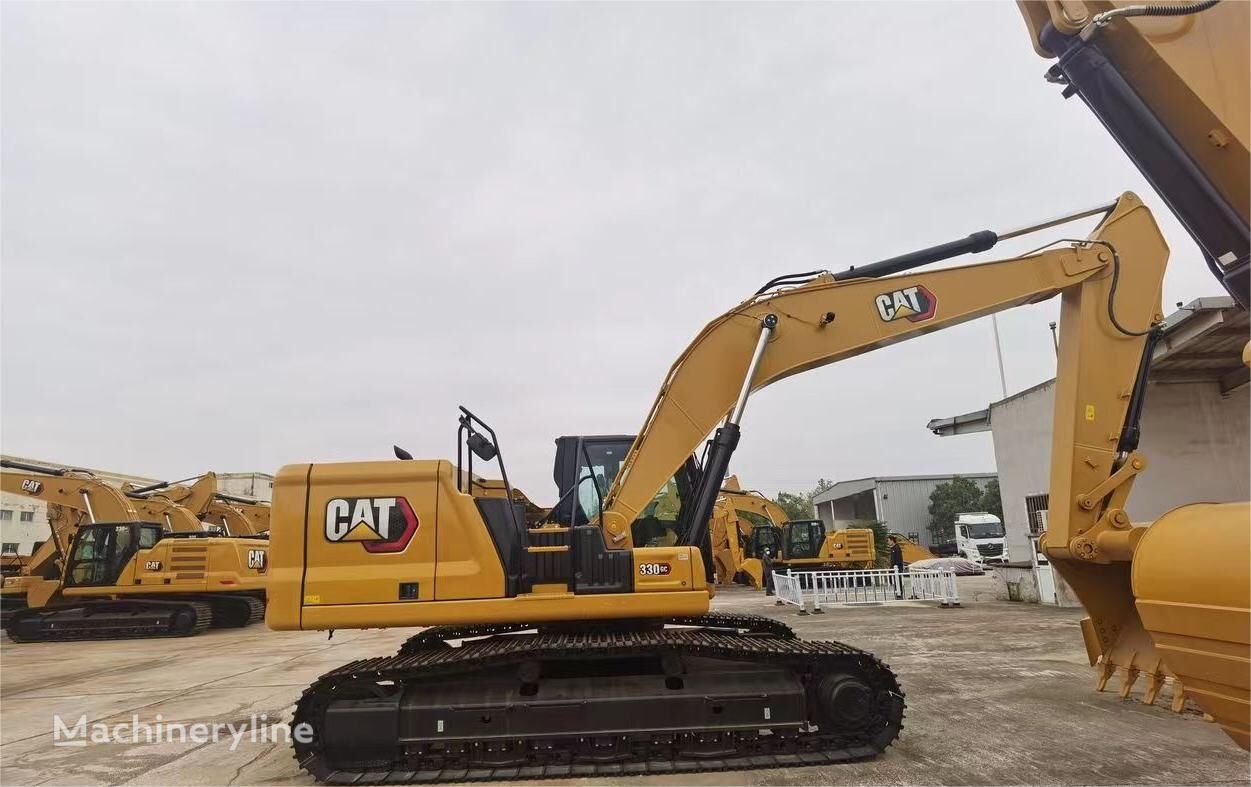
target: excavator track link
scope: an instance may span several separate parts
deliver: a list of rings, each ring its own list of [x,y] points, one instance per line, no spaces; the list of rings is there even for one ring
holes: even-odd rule
[[[398,655],[408,656],[429,648],[442,648],[449,641],[531,631],[543,633],[584,632],[590,627],[607,632],[652,627],[675,626],[726,629],[756,635],[770,635],[785,639],[796,639],[794,631],[783,622],[763,616],[710,613],[702,616],[682,616],[651,620],[576,621],[568,624],[538,623],[505,623],[437,626],[426,629],[408,640],[401,646]]]
[[[819,765],[873,758],[889,747],[902,729],[905,697],[889,667],[870,654],[844,644],[732,632],[728,616],[712,616],[717,628],[634,628],[575,633],[498,634],[512,625],[437,627],[413,638],[399,655],[354,661],[320,677],[297,702],[293,729],[311,731],[311,740],[294,737],[297,764],[321,782],[333,784],[381,784],[534,779],[560,777],[611,777]],[[541,663],[543,671],[554,665],[602,665],[605,671],[633,659],[662,658],[675,653],[683,665],[698,661],[684,679],[697,681],[701,664],[728,664],[729,676],[785,675],[801,704],[799,721],[769,723],[756,716],[743,725],[615,729],[549,734],[541,730],[519,731],[535,713],[524,695],[501,702],[498,694],[485,710],[470,696],[445,709],[427,695],[457,683],[470,686]],[[850,715],[833,716],[825,686],[852,679],[864,690]],[[492,732],[457,735],[456,719],[449,721],[449,737],[434,735],[435,725],[462,710]],[[777,706],[780,719],[784,700],[740,691],[736,699]],[[394,731],[386,741],[373,734],[380,725]],[[454,648],[445,640],[481,635]],[[491,713],[512,716],[490,728]],[[410,694],[421,707],[414,713],[406,703]],[[672,679],[651,674],[653,685]],[[728,684],[727,697],[737,688]]]
[[[5,630],[11,640],[18,643],[56,641],[70,641],[195,636],[212,625],[212,609],[208,604],[196,601],[173,601],[144,599],[133,601],[96,601],[56,607],[30,608],[16,612],[10,617]]]
[[[220,596],[216,597],[200,597],[196,600],[209,604],[212,609],[212,624],[214,628],[239,628],[248,626],[263,620],[265,613],[265,604],[263,600],[249,596]]]

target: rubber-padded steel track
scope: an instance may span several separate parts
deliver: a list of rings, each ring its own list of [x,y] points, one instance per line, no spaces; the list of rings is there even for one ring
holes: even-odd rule
[[[197,601],[141,599],[132,601],[95,600],[54,607],[30,608],[15,612],[6,623],[6,634],[15,642],[69,641],[194,636],[212,625],[212,608],[207,604]]]
[[[396,656],[358,660],[323,675],[304,692],[295,709],[294,723],[312,728],[312,742],[294,744],[297,763],[320,781],[333,784],[379,784],[532,779],[559,777],[612,777],[829,764],[871,758],[885,750],[901,731],[905,699],[893,673],[871,654],[841,643],[798,640],[786,626],[764,617],[715,615],[641,622],[631,629],[614,622],[579,623],[580,631],[547,630],[548,626],[513,624],[435,627],[410,639]],[[439,740],[436,744],[395,741],[392,760],[330,762],[321,741],[326,710],[336,701],[358,697],[379,697],[411,685],[469,676],[481,671],[530,662],[616,660],[653,656],[678,651],[686,658],[711,658],[792,670],[806,686],[814,686],[826,675],[853,675],[867,685],[872,696],[870,716],[859,729],[833,723],[763,734],[759,729],[680,733],[639,730],[623,737],[610,756],[593,753],[588,736],[529,736],[514,739],[508,763],[491,762],[476,740]],[[719,754],[701,756],[696,749],[707,738],[716,738]],[[459,647],[448,646],[447,640],[463,640]]]

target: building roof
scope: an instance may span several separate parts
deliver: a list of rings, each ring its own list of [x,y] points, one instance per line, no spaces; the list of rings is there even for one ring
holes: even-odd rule
[[[1242,364],[1241,353],[1251,330],[1247,312],[1238,308],[1229,295],[1195,299],[1168,316],[1165,321],[1164,333],[1153,354],[1149,378],[1152,382],[1217,382],[1224,395],[1251,383],[1251,370]],[[947,436],[989,431],[991,409],[1051,386],[1054,378],[990,404],[984,409],[950,417],[933,419],[927,423],[927,429],[940,436]]]
[[[813,505],[843,498],[870,490],[883,483],[896,482],[925,481],[949,481],[957,476],[964,478],[979,479],[992,479],[997,477],[997,473],[966,473],[890,476],[869,477],[838,482],[831,488],[813,497]]]

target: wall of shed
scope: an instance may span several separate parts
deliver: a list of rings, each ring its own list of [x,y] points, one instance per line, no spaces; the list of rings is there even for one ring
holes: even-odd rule
[[[1175,507],[1191,502],[1225,502],[1251,499],[1251,445],[1247,442],[1251,424],[1251,401],[1247,387],[1223,397],[1217,383],[1152,384],[1148,390],[1142,422],[1141,452],[1147,457],[1148,467],[1137,479],[1126,508],[1135,522],[1150,522]],[[1014,556],[1028,554],[1029,540],[1024,497],[1049,490],[1051,428],[1054,404],[1054,384],[992,406],[991,426],[1005,516],[1009,553]]]
[[[921,545],[931,546],[933,539],[928,529],[930,493],[940,484],[949,481],[949,477],[938,478],[887,480],[879,481],[873,489],[824,502],[817,506],[817,515],[831,528],[853,527],[869,521],[879,520],[885,522],[890,530],[908,535],[914,533],[918,535]],[[967,476],[983,489],[994,476]]]
[[[928,528],[930,521],[929,509],[930,495],[937,486],[951,479],[893,480],[880,482],[878,486],[879,511],[881,520],[887,523],[889,530],[907,535],[918,534],[921,544],[928,547],[932,545],[934,540]],[[971,479],[983,490],[994,477],[974,476],[964,476]]]

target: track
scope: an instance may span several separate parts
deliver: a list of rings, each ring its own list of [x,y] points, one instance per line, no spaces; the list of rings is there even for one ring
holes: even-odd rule
[[[209,604],[212,609],[212,627],[217,628],[236,628],[248,626],[263,620],[265,613],[265,601],[255,597],[242,595],[224,595],[210,596],[196,596],[195,600]]]
[[[134,601],[91,601],[52,607],[30,608],[14,612],[7,621],[6,632],[13,642],[69,641],[194,636],[212,625],[212,608],[203,602],[142,599]]]
[[[297,704],[294,723],[311,725],[312,742],[295,744],[297,762],[318,780],[333,784],[422,783],[577,776],[607,777],[815,765],[873,758],[887,748],[902,728],[904,697],[892,672],[869,653],[839,643],[801,641],[777,621],[749,616],[707,616],[660,621],[602,622],[579,631],[549,627],[515,625],[438,627],[415,636],[394,656],[355,661],[319,677]],[[529,665],[578,671],[598,687],[616,678],[660,687],[656,699],[645,697],[653,715],[651,728],[640,718],[628,729],[590,729],[577,734],[549,734],[533,728],[545,708],[512,691],[505,706],[496,687],[490,707],[469,696],[446,708],[436,696],[452,687],[498,684],[501,675],[524,674]],[[697,682],[707,665],[724,665],[747,686],[761,676],[787,675],[800,705],[800,718],[765,726],[758,714],[743,724],[711,723],[700,717],[693,726],[666,726],[664,716],[680,717],[693,698],[677,690],[665,702],[665,680]],[[785,696],[767,696],[726,684],[727,715],[741,707],[784,715]],[[621,676],[621,665],[674,659],[693,670]],[[596,696],[584,702],[597,726],[610,723],[596,710],[605,698]],[[449,717],[448,736],[427,734],[434,716],[443,732],[443,716]],[[466,734],[462,725],[475,723],[480,710],[483,733]],[[851,680],[859,687],[850,695],[838,687]],[[547,685],[533,666],[532,685]],[[710,696],[699,696],[695,705],[710,703]],[[458,648],[447,641],[463,639]]]

